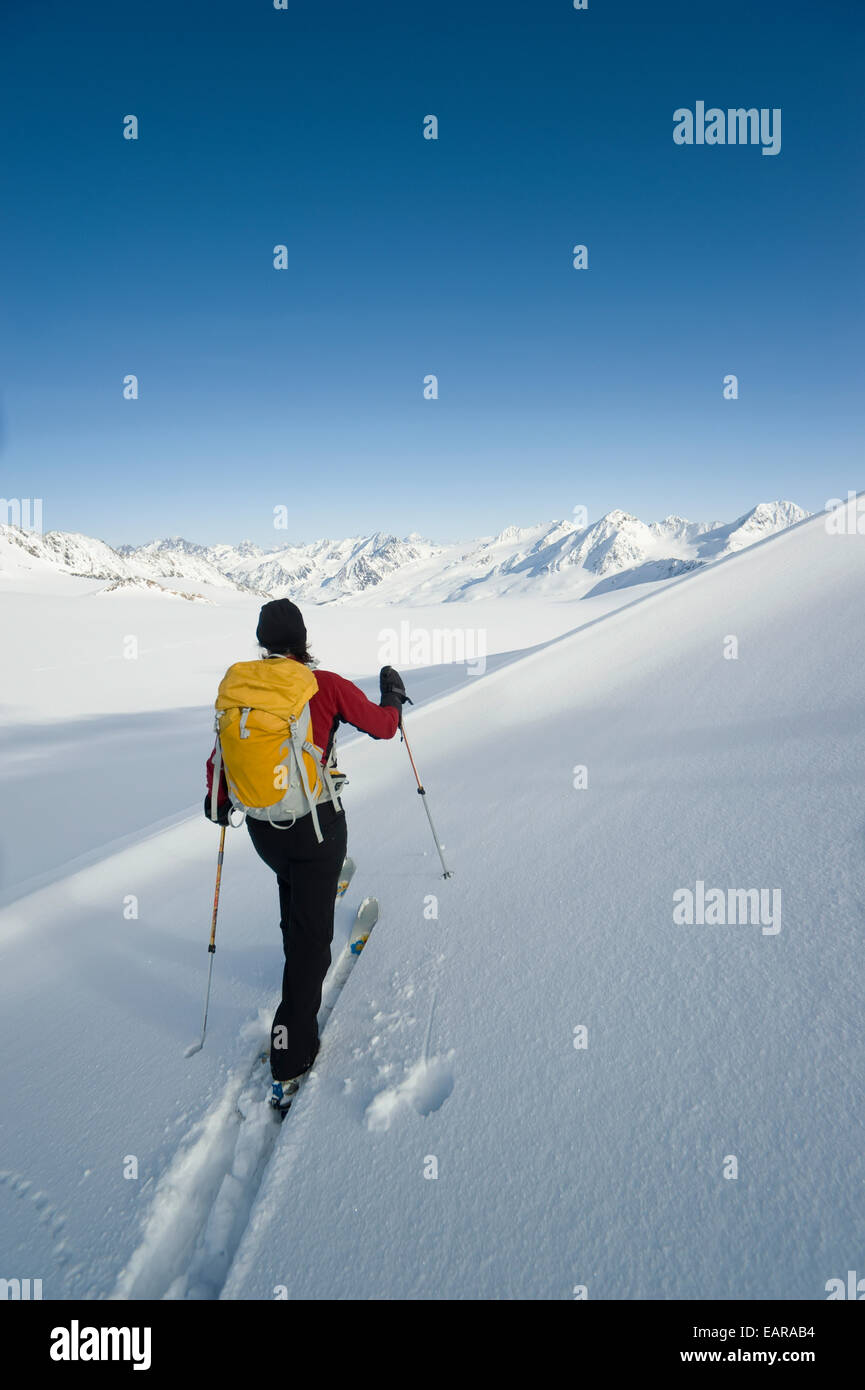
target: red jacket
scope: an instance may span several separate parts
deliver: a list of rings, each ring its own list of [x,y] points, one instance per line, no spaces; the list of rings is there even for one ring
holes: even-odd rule
[[[314,673],[319,689],[310,701],[313,742],[323,749],[323,763],[328,758],[339,723],[347,723],[377,739],[390,739],[397,733],[400,721],[400,712],[396,707],[376,705],[353,683],[333,672],[317,669]],[[221,806],[229,799],[224,770],[222,770],[217,804]],[[212,794],[214,749],[207,761],[207,797]]]

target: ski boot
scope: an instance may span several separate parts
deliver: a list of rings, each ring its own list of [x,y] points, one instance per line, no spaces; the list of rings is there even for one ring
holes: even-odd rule
[[[288,1080],[280,1081],[274,1080],[272,1084],[272,1090],[269,1104],[281,1120],[284,1118],[290,1107],[292,1099],[299,1088],[299,1078],[293,1078]]]

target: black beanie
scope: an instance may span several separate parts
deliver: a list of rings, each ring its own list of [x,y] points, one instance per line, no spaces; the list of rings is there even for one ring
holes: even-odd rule
[[[258,642],[269,651],[303,650],[306,645],[307,633],[300,610],[289,600],[284,598],[268,602],[261,609],[256,634]]]

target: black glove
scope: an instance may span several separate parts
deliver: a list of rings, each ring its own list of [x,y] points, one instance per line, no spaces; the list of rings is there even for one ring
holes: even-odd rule
[[[413,703],[407,695],[402,678],[396,670],[388,665],[380,670],[380,688],[381,694],[380,705],[393,707],[401,710],[403,703]]]
[[[224,801],[218,808],[218,812],[216,822],[211,822],[222,826],[230,826],[229,816],[233,808],[231,801]],[[204,804],[204,811],[207,818],[211,820],[211,796],[206,794]]]

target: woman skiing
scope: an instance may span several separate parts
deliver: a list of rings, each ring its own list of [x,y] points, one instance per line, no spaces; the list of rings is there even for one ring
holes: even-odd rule
[[[286,598],[264,604],[255,634],[264,651],[263,660],[233,665],[221,684],[217,703],[217,743],[207,763],[206,815],[225,825],[234,806],[242,810],[255,851],[277,876],[285,960],[281,1001],[272,1024],[270,1061],[274,1084],[273,1104],[286,1112],[300,1076],[311,1067],[319,1047],[317,1018],[334,929],[334,903],[347,845],[346,819],[338,798],[343,779],[334,767],[333,748],[337,727],[344,722],[378,739],[391,739],[400,727],[402,706],[408,699],[401,676],[389,666],[380,671],[380,704],[372,703],[355,684],[332,672],[316,669],[313,677],[306,630],[300,610]],[[256,757],[268,780],[256,784]],[[212,806],[213,786],[218,774],[217,807]]]

